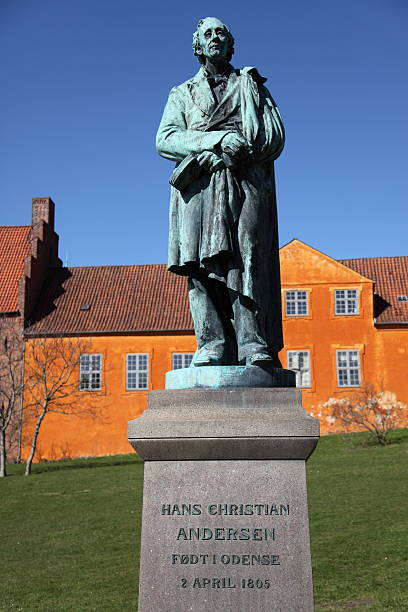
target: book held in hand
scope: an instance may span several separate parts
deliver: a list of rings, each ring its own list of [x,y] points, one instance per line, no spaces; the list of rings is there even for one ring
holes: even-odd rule
[[[169,180],[170,185],[171,185],[181,192],[185,190],[189,185],[199,177],[203,170],[197,160],[197,155],[189,154],[174,170]]]

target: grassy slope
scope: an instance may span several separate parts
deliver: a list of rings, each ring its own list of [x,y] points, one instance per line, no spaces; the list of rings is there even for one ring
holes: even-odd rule
[[[392,433],[394,444],[385,447],[361,442],[368,439],[362,434],[323,437],[308,464],[309,501],[316,608],[320,610],[337,610],[355,605],[358,610],[408,610],[408,545],[407,531],[408,489],[407,485],[408,467],[408,430]],[[328,602],[343,602],[347,606],[327,605]]]
[[[143,465],[135,455],[35,465],[31,478],[18,477],[24,466],[9,466],[12,476],[0,482],[1,566],[0,611],[85,611],[111,612],[136,609],[139,536],[141,513]],[[317,610],[336,610],[350,608],[365,610],[408,610],[407,577],[407,483],[408,431],[393,433],[397,443],[385,448],[365,444],[362,434],[324,437],[308,464],[310,515]]]
[[[139,537],[142,497],[143,463],[135,455],[35,465],[32,477],[11,477],[0,483],[0,508],[2,551],[2,582],[0,600],[0,611],[30,610],[77,612],[88,610],[111,612],[136,609],[131,604],[137,597],[137,566],[139,555]],[[20,466],[10,466],[16,472]]]

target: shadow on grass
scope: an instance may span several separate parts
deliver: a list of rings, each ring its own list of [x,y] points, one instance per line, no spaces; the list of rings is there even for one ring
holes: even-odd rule
[[[356,449],[359,447],[368,448],[376,447],[383,448],[400,444],[407,442],[407,430],[395,430],[391,431],[387,437],[387,442],[385,445],[381,444],[378,440],[374,435],[367,432],[360,433],[358,438],[351,434],[348,440],[349,444],[349,448]]]
[[[360,450],[373,447],[384,448],[408,442],[408,429],[398,429],[390,432],[387,441],[386,445],[381,445],[376,437],[368,432],[353,432],[331,433],[321,438],[320,443],[326,438],[336,438],[335,446],[338,448],[342,447],[348,450]]]
[[[122,455],[107,457],[95,457],[87,459],[63,459],[59,461],[44,462],[33,464],[31,476],[39,475],[44,473],[68,470],[114,467],[135,464],[143,464],[143,460],[137,455]],[[8,477],[20,476],[24,473],[25,467],[24,463],[17,465],[14,464],[8,474]]]
[[[327,611],[343,609],[362,608],[367,606],[371,606],[376,603],[374,600],[351,600],[343,602],[323,603],[316,603],[317,610],[327,610]]]

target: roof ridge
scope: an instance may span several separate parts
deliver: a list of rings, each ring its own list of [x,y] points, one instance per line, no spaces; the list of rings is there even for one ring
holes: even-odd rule
[[[389,256],[369,257],[348,258],[339,259],[336,261],[368,261],[368,260],[372,261],[376,261],[384,259],[401,259],[408,258],[408,255],[403,255],[397,256]]]
[[[165,263],[157,263],[153,264],[115,264],[97,265],[75,266],[65,266],[60,269],[65,269],[72,270],[97,268],[101,269],[102,268],[106,269],[113,268],[132,268],[139,267],[137,268],[146,267],[153,267],[158,266],[162,267],[168,265]]]

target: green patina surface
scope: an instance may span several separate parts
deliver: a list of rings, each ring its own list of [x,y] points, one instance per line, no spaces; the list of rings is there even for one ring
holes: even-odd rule
[[[295,387],[295,375],[292,371],[279,368],[251,366],[208,366],[204,367],[192,367],[169,371],[166,375],[166,389],[186,389],[199,387],[216,389],[234,387],[260,388],[271,387]]]
[[[192,366],[264,363],[280,367],[277,354],[282,347],[278,229],[275,195],[274,161],[280,154],[284,145],[284,130],[279,111],[256,68],[235,69],[230,63],[233,51],[234,39],[226,26],[216,18],[206,18],[199,23],[193,39],[193,48],[201,64],[199,72],[192,78],[171,90],[157,134],[157,149],[160,154],[178,165],[171,179],[170,227],[168,267],[173,273],[189,276],[189,296],[198,347]]]

